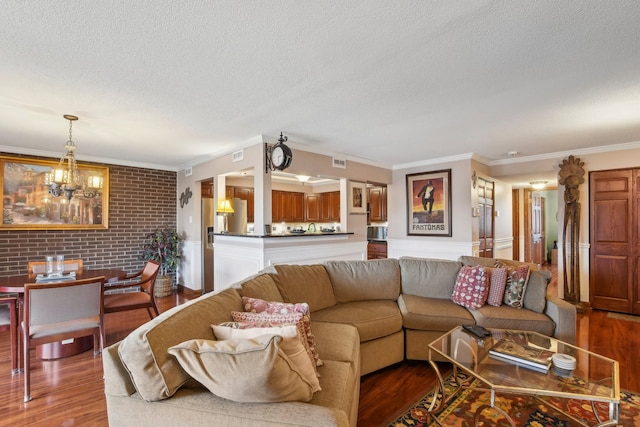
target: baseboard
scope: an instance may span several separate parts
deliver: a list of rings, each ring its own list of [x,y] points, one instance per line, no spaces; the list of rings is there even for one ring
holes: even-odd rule
[[[196,298],[202,295],[202,291],[200,290],[196,290],[186,287],[183,285],[178,284],[177,288],[178,292],[183,293],[188,299]]]

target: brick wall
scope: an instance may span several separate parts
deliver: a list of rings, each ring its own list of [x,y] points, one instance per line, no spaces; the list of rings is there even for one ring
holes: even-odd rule
[[[8,230],[0,229],[0,276],[19,274],[27,274],[27,261],[39,261],[49,254],[64,254],[66,258],[83,258],[85,268],[120,268],[133,273],[142,267],[144,261],[138,260],[144,235],[159,226],[176,226],[176,186],[177,176],[175,172],[122,166],[104,165],[109,167],[110,186],[109,201],[109,228],[105,230]]]

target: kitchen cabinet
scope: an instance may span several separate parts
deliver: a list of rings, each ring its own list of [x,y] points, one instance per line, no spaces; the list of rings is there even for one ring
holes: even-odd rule
[[[368,190],[369,212],[369,222],[383,222],[387,221],[387,187],[369,187]]]
[[[254,189],[250,187],[246,187],[226,186],[225,191],[225,195],[227,199],[231,199],[236,198],[247,201],[247,222],[251,223],[254,222]]]
[[[314,193],[305,194],[304,206],[305,212],[305,221],[310,222],[316,221],[320,221],[320,205],[321,199],[319,194]]]
[[[335,191],[331,192],[320,193],[320,222],[340,222],[340,191]]]
[[[387,258],[387,244],[378,242],[369,242],[367,247],[368,255],[368,259],[382,259]]]
[[[273,190],[272,193],[272,222],[304,222],[304,215],[305,211],[304,206],[304,193]]]

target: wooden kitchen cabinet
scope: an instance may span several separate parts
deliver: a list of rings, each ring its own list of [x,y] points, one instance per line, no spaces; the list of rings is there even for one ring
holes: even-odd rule
[[[304,193],[273,190],[272,193],[272,222],[304,222],[304,215],[305,211],[304,206]]]
[[[387,244],[385,243],[373,242],[369,242],[367,247],[368,253],[368,259],[382,259],[387,258]]]
[[[316,221],[320,221],[320,204],[321,200],[320,194],[310,193],[305,195],[304,205],[305,215],[305,221],[311,222]]]
[[[325,222],[340,222],[340,191],[335,191],[333,192],[320,193],[320,221]]]
[[[244,187],[226,186],[225,190],[225,194],[226,198],[231,199],[236,198],[247,201],[247,222],[251,223],[254,222],[254,189],[250,187]]]
[[[387,191],[386,187],[369,187],[368,190],[369,212],[369,222],[382,222],[387,221]]]

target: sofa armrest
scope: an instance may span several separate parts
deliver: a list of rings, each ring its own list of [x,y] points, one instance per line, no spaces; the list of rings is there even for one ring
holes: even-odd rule
[[[120,341],[108,347],[103,349],[102,356],[105,387],[105,394],[127,397],[136,392],[135,387],[130,378],[129,374],[122,363],[118,353],[118,348],[120,345]]]
[[[559,298],[547,295],[546,302],[545,314],[551,318],[555,324],[554,337],[562,341],[575,345],[577,341],[576,331],[577,323],[577,312],[575,306]]]

